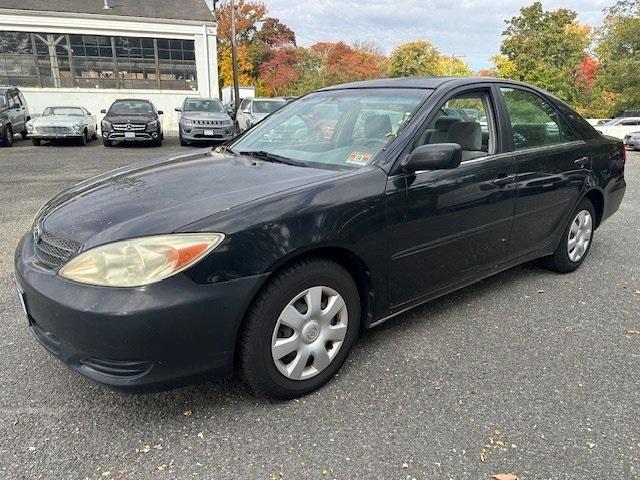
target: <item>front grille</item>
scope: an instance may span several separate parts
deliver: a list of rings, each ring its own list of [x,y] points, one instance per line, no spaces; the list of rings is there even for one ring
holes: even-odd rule
[[[79,251],[81,244],[61,237],[58,237],[44,230],[34,233],[35,247],[35,252],[40,262],[51,268],[57,268],[65,263]]]
[[[73,132],[72,128],[68,127],[56,126],[44,126],[42,127],[38,127],[37,130],[38,133],[49,134],[60,134],[73,133]]]
[[[113,124],[113,129],[117,131],[142,131],[146,130],[147,126],[146,124]]]
[[[206,120],[194,120],[193,123],[194,125],[203,126],[225,126],[229,124],[231,124],[226,121]]]

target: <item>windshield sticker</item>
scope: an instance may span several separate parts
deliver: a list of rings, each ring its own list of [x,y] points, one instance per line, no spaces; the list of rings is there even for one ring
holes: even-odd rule
[[[347,163],[351,164],[362,165],[362,166],[366,165],[370,162],[372,157],[369,153],[365,152],[361,152],[353,151],[349,156],[346,161]]]

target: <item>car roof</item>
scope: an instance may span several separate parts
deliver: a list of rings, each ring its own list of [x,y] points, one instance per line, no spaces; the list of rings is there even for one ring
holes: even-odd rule
[[[132,101],[141,102],[152,103],[151,101],[147,99],[131,98],[119,98],[114,101],[115,104],[115,102]]]
[[[254,97],[249,100],[256,101],[279,101],[284,102],[285,100],[281,97]]]
[[[427,89],[436,89],[444,85],[453,87],[483,83],[501,83],[517,85],[532,88],[531,85],[512,80],[490,77],[406,77],[402,78],[392,78],[362,81],[332,86],[320,90],[330,90],[368,88],[404,88]]]

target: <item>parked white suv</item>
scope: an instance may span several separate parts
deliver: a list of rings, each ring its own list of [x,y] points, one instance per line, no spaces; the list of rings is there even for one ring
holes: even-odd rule
[[[625,135],[640,130],[640,117],[618,117],[604,124],[595,127],[597,131],[605,135],[608,135],[620,139],[624,139]]]
[[[247,98],[242,100],[236,115],[236,123],[240,133],[254,126],[272,113],[287,104],[287,101],[281,98]]]

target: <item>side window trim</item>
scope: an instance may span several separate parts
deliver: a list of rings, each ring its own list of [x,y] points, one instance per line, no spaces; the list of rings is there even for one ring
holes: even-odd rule
[[[525,86],[506,83],[496,83],[495,86],[497,94],[500,98],[501,105],[504,112],[506,122],[505,131],[511,151],[515,153],[524,152],[529,152],[533,150],[542,149],[554,148],[559,146],[585,142],[583,137],[573,126],[570,121],[565,118],[553,101],[547,98],[536,91]],[[576,136],[576,140],[570,140],[553,144],[541,145],[518,149],[516,149],[513,139],[513,126],[507,106],[506,98],[501,89],[511,89],[526,92],[544,101],[562,121],[567,128]]]
[[[489,153],[484,157],[496,155],[502,153],[500,138],[501,136],[498,113],[499,109],[494,92],[490,85],[484,85],[478,86],[474,85],[453,90],[444,95],[433,109],[431,114],[426,118],[422,125],[408,143],[408,150],[404,153],[409,153],[415,149],[415,145],[424,132],[433,121],[438,111],[442,109],[447,102],[461,95],[477,93],[485,96],[488,100],[489,111],[487,112],[490,116],[492,132],[494,136],[493,144],[494,148],[494,152]]]

